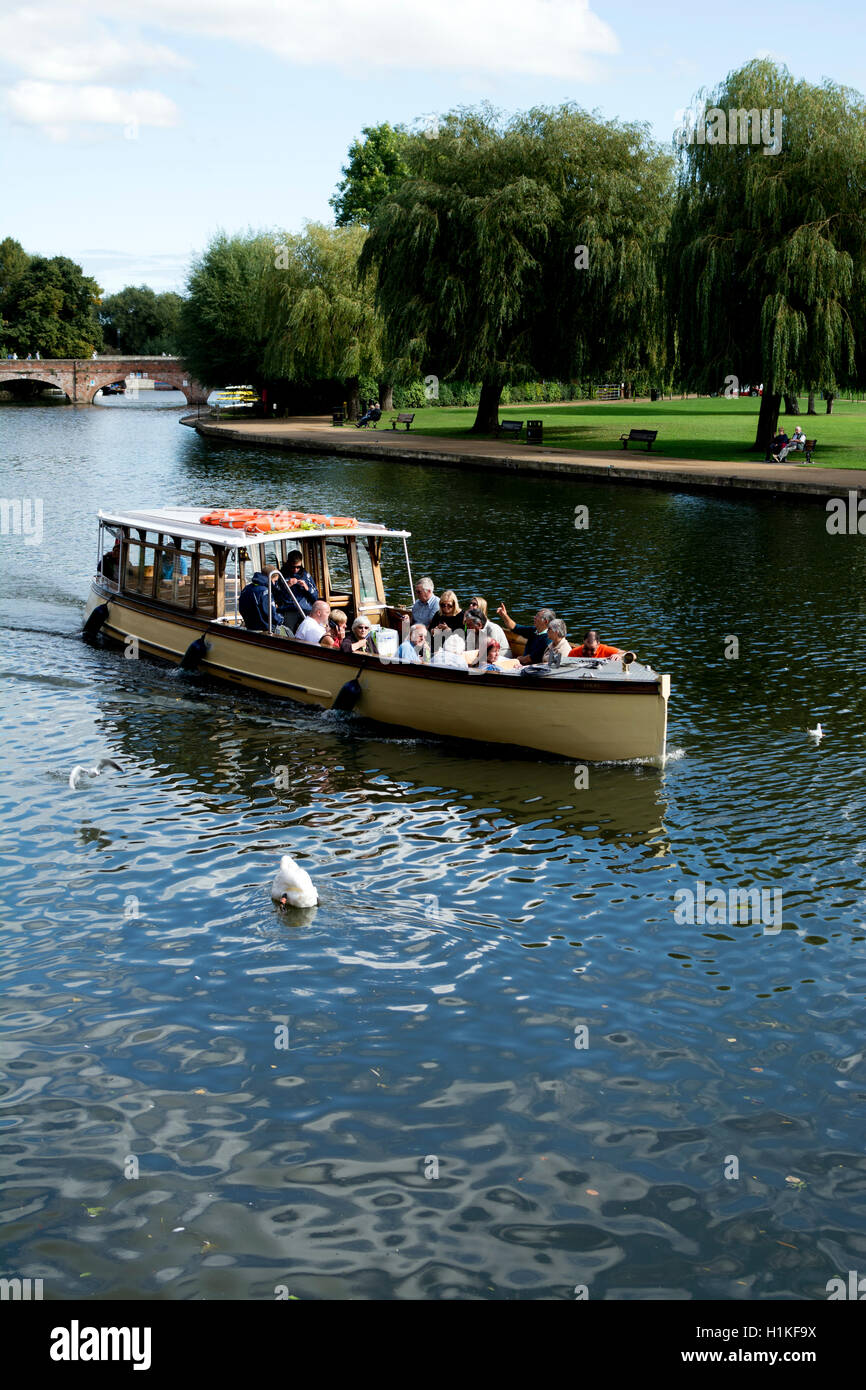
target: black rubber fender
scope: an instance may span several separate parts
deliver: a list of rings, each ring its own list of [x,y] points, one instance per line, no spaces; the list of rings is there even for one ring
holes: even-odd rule
[[[362,689],[358,678],[353,678],[344,684],[335,698],[332,708],[341,711],[351,711],[357,703],[362,693]]]
[[[109,616],[109,605],[105,602],[93,609],[85,622],[82,632],[83,640],[88,641],[94,641]]]
[[[180,668],[185,671],[196,671],[202,661],[206,656],[208,649],[208,644],[202,635],[193,641],[186,650],[180,664]]]

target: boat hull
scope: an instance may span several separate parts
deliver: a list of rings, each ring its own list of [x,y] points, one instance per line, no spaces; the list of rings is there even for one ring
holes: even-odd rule
[[[208,650],[197,668],[205,674],[278,697],[330,709],[346,683],[357,678],[361,691],[353,713],[376,722],[451,739],[457,738],[531,749],[578,761],[664,761],[670,676],[660,675],[648,680],[605,681],[514,677],[392,663],[311,647],[183,614],[167,612],[92,585],[86,617],[100,604],[108,603],[108,616],[101,631],[118,642],[136,641],[138,651],[179,663],[192,642],[203,636]]]

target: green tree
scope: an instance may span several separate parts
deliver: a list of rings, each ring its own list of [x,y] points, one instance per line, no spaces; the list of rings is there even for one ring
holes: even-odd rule
[[[202,382],[214,387],[237,384],[261,385],[264,379],[264,359],[268,336],[263,314],[266,279],[277,253],[272,235],[253,231],[240,235],[217,234],[201,257],[193,263],[187,281],[187,293],[181,304],[177,334],[178,351],[192,375]]]
[[[568,379],[591,367],[598,374],[626,364],[632,372],[654,363],[661,353],[659,263],[671,193],[671,160],[650,143],[644,127],[603,122],[570,104],[554,109],[538,108],[504,121],[489,106],[447,114],[435,137],[411,136],[404,147],[410,177],[399,182],[375,210],[361,264],[364,271],[374,267],[378,276],[377,301],[386,319],[386,359],[398,380],[419,372],[482,381],[475,431],[489,432],[496,427],[503,384],[540,376]]]
[[[7,350],[6,340],[10,326],[8,315],[12,289],[30,264],[31,258],[18,241],[10,237],[5,237],[0,244],[0,346],[5,354]]]
[[[357,224],[335,229],[310,222],[301,236],[287,237],[268,274],[266,318],[269,330],[265,364],[269,376],[307,383],[318,380],[339,379],[344,382],[351,419],[359,414],[359,379],[362,375],[378,377],[382,366],[381,350],[382,324],[375,307],[372,282],[358,274],[359,258],[367,233]]]
[[[677,200],[669,241],[668,299],[682,382],[693,389],[718,389],[726,375],[764,384],[754,449],[766,450],[777,426],[781,400],[800,389],[862,384],[865,370],[854,349],[863,341],[866,289],[866,225],[862,198],[866,185],[866,109],[861,95],[827,81],[818,87],[793,78],[786,68],[765,60],[754,60],[726,78],[704,106],[727,114],[727,129],[712,115],[703,115],[698,129],[712,139],[734,125],[728,113],[766,110],[781,113],[781,148],[770,154],[759,144],[691,142],[681,149]]]
[[[8,350],[17,351],[20,356],[39,351],[43,357],[86,357],[103,346],[102,330],[96,314],[102,292],[95,280],[84,275],[81,267],[68,258],[59,256],[54,258],[34,257],[12,281],[5,297],[4,315],[9,322],[4,334]]]
[[[99,315],[107,345],[126,355],[145,355],[177,352],[177,337],[182,297],[172,291],[158,294],[150,287],[143,285],[127,287],[103,300]]]
[[[344,176],[330,202],[337,226],[345,226],[355,223],[369,225],[372,214],[382,200],[409,172],[403,156],[408,134],[403,126],[392,127],[386,121],[377,126],[362,128],[363,139],[356,139],[348,150],[348,162],[342,170]]]

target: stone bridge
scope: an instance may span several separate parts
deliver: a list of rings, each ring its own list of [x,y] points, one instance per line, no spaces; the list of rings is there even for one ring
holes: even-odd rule
[[[178,357],[150,356],[138,357],[100,355],[95,358],[23,360],[0,359],[0,389],[15,388],[16,383],[30,383],[33,390],[54,386],[65,392],[70,402],[77,404],[91,404],[100,389],[124,378],[137,375],[166,383],[183,392],[189,404],[204,403],[209,390],[191,377]]]

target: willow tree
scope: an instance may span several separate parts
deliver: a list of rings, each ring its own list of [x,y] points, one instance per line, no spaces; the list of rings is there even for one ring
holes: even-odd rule
[[[532,374],[571,377],[591,365],[603,373],[623,362],[650,366],[660,343],[657,259],[668,213],[671,161],[651,144],[643,127],[601,122],[571,104],[555,109],[536,109],[505,121],[488,106],[444,116],[433,139],[427,133],[407,137],[402,153],[410,173],[376,206],[361,261],[362,269],[376,268],[378,302],[386,321],[385,356],[398,379],[420,370],[444,378],[456,376],[482,382],[475,431],[490,432],[496,425],[503,384]]]
[[[262,324],[266,276],[275,256],[273,237],[267,233],[250,232],[238,235],[216,234],[204,253],[192,264],[176,331],[179,352],[192,375],[210,386],[246,383],[261,385],[264,379],[264,360],[266,337]]]
[[[351,420],[359,413],[359,378],[363,374],[378,378],[382,365],[381,349],[382,325],[374,303],[373,287],[369,277],[358,274],[358,261],[367,233],[357,224],[337,229],[310,222],[302,235],[288,237],[279,249],[268,276],[264,320],[267,330],[266,367],[269,375],[304,383],[335,378],[344,382]]]
[[[726,376],[764,384],[754,449],[766,449],[776,429],[781,400],[803,387],[861,384],[864,380],[863,303],[866,292],[866,222],[862,213],[866,180],[866,109],[861,95],[827,81],[819,87],[794,79],[786,69],[766,60],[754,60],[730,75],[703,104],[698,124],[681,145],[677,202],[669,237],[668,305],[683,383],[696,389],[717,389]],[[771,113],[763,129],[757,124],[761,112]]]

